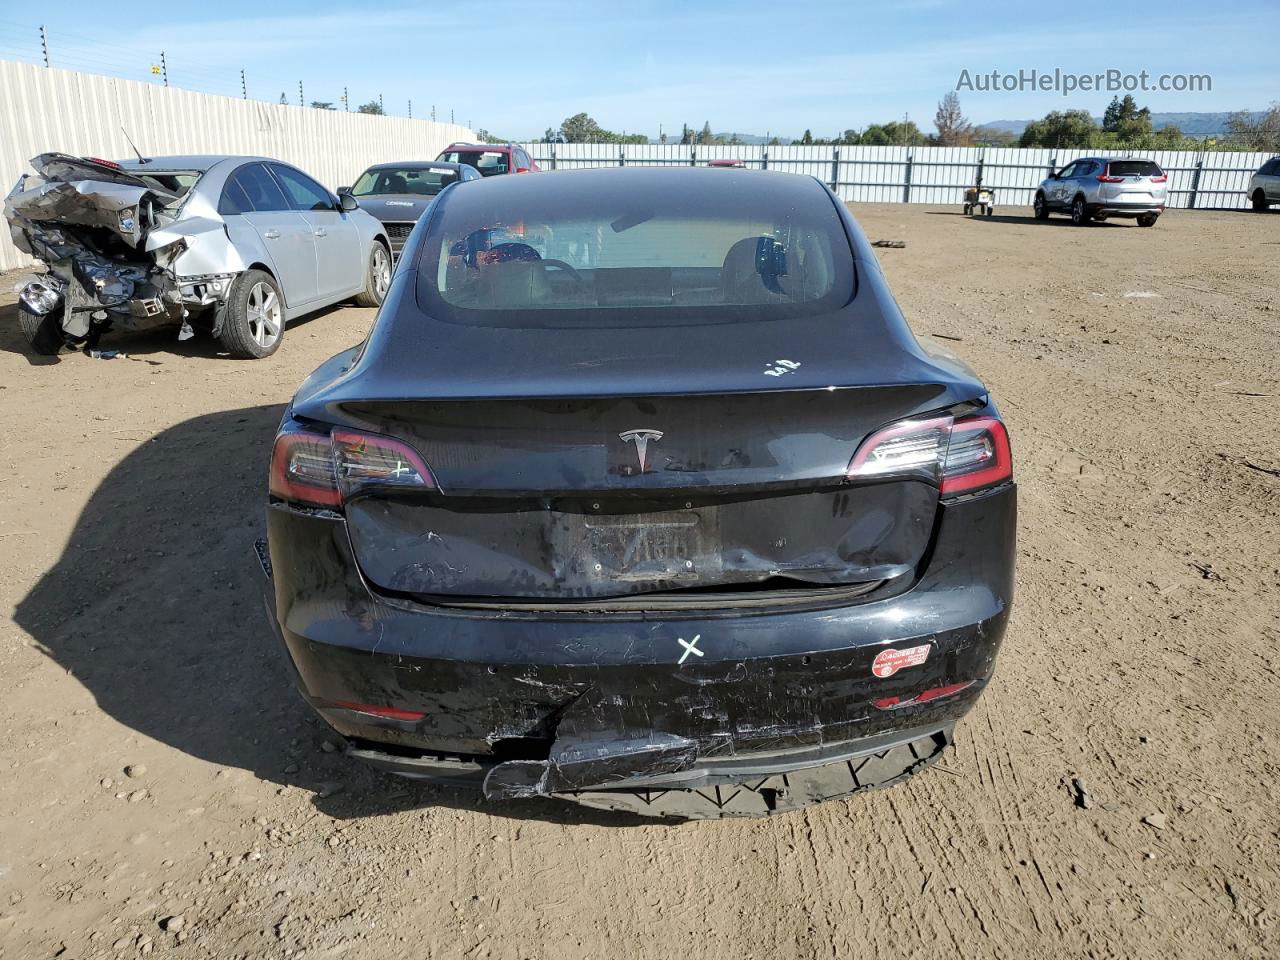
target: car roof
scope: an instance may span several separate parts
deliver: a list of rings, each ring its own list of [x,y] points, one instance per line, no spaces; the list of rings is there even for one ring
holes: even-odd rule
[[[457,172],[468,165],[455,162],[441,161],[407,161],[403,162],[390,162],[375,164],[368,167],[367,171],[396,170],[416,170],[445,169]]]
[[[441,152],[470,150],[481,151],[502,151],[515,149],[515,145],[511,143],[491,144],[483,144],[467,142],[454,142],[447,147]]]
[[[134,159],[118,161],[123,169],[133,172],[187,170],[205,172],[220,162],[228,160],[247,161],[284,162],[265,157],[230,155],[182,155],[150,157],[144,162]]]
[[[553,204],[599,199],[607,202],[611,194],[625,195],[650,191],[668,196],[686,196],[692,201],[710,201],[730,211],[763,194],[775,199],[780,209],[802,204],[821,204],[828,208],[834,207],[829,192],[815,177],[779,171],[682,166],[667,168],[661,167],[633,166],[564,170],[549,178],[509,176],[484,178],[452,198],[451,203],[482,203],[500,208],[506,202],[518,203],[529,191],[546,196]]]

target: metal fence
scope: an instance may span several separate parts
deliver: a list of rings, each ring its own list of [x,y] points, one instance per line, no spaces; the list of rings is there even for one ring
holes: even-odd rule
[[[452,141],[475,138],[466,127],[413,119],[320,110],[208,95],[181,89],[0,60],[0,196],[8,192],[22,173],[30,171],[29,159],[48,151],[120,159],[133,155],[124,130],[144,153],[152,156],[206,154],[255,155],[273,157],[298,166],[331,188],[351,183],[371,163],[411,159],[432,159]],[[0,224],[0,271],[32,263],[12,245],[6,224]]]
[[[555,170],[609,166],[701,166],[716,160],[738,160],[748,168],[777,170],[814,176],[828,184],[844,200],[853,202],[961,204],[964,189],[979,182],[996,189],[998,205],[1030,205],[1036,188],[1048,174],[1081,156],[1119,157],[1133,155],[1131,151],[1115,150],[969,147],[857,146],[767,146],[528,143],[524,145],[541,167]],[[1169,207],[1192,209],[1246,207],[1248,179],[1271,154],[1205,151],[1146,151],[1140,156],[1157,161],[1170,177]]]

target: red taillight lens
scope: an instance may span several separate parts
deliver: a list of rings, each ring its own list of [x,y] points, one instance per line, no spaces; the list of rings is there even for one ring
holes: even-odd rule
[[[849,479],[867,479],[883,476],[898,476],[918,475],[937,482],[941,481],[941,468],[953,419],[950,415],[921,420],[903,421],[877,431],[865,440],[855,454],[847,470]]]
[[[405,722],[415,722],[425,717],[425,712],[372,705],[349,701],[332,701],[331,706],[382,718]]]
[[[418,454],[406,444],[388,437],[335,428],[332,435],[334,461],[338,486],[343,496],[348,497],[364,487],[403,487],[429,489],[435,486],[432,475]]]
[[[328,434],[304,430],[294,425],[288,425],[278,434],[273,451],[270,470],[269,490],[272,495],[288,502],[310,506],[340,507],[341,497],[336,481],[331,440]]]
[[[902,478],[915,477],[936,482],[943,497],[970,492],[1009,480],[1012,476],[1011,453],[1006,429],[999,419],[987,415],[956,419],[944,416],[920,420],[903,421],[875,432],[862,443],[849,465],[847,475],[850,480],[866,480],[882,477]]]
[[[310,506],[340,507],[344,499],[369,488],[400,487],[430,489],[436,486],[429,470],[418,454],[405,444],[392,438],[344,429],[334,429],[331,434],[303,428],[296,424],[287,424],[277,437],[270,470],[270,493],[284,501]]]
[[[1107,183],[1121,183],[1125,181],[1123,177],[1110,176],[1106,174],[1101,174],[1096,177],[1098,182]]]
[[[1012,478],[1012,457],[1007,431],[1000,419],[987,416],[976,416],[956,420],[953,425],[942,471],[940,493],[944,497],[973,491],[1007,481]]]
[[[881,710],[889,710],[918,705],[954,695],[972,686],[975,681],[972,680],[928,689],[915,696],[906,699],[896,696],[883,698],[872,701],[873,705]]]
[[[1154,176],[1150,178],[1152,183],[1165,183],[1168,179],[1167,175],[1161,175],[1159,176]]]

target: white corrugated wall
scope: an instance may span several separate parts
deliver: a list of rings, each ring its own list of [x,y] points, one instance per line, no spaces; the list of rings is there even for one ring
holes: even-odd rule
[[[996,188],[998,206],[1030,206],[1035,189],[1052,167],[1059,168],[1080,156],[1132,156],[1132,151],[1027,148],[886,146],[774,146],[566,144],[529,143],[524,145],[542,168],[558,170],[618,165],[673,166],[704,165],[715,159],[738,159],[751,169],[765,168],[815,176],[834,188],[843,201],[961,205],[964,189],[974,183],[981,163],[983,183]],[[1169,207],[1206,209],[1246,207],[1248,179],[1271,154],[1204,151],[1149,151],[1139,154],[1160,164],[1169,176]]]
[[[450,142],[475,138],[470,129],[457,125],[412,119],[320,110],[203,94],[171,87],[0,60],[0,195],[7,193],[37,154],[51,151],[116,159],[133,156],[122,127],[145,155],[206,154],[266,155],[295,165],[333,189],[348,184],[372,162],[434,158]],[[11,244],[7,228],[0,230],[0,269],[11,269],[32,262]]]

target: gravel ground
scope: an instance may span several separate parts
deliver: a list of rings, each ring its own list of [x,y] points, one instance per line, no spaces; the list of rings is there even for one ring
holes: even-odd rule
[[[887,272],[917,335],[959,353],[990,383],[1010,425],[1021,492],[1019,595],[994,684],[959,729],[956,753],[906,786],[773,819],[665,825],[618,819],[554,803],[485,804],[465,793],[404,783],[349,764],[291,690],[266,628],[250,546],[261,529],[268,445],[284,402],[309,369],[366,332],[371,311],[339,308],[293,326],[274,360],[232,362],[207,342],[176,343],[168,336],[115,340],[130,356],[107,361],[72,353],[49,365],[29,362],[16,331],[12,292],[0,293],[0,503],[0,767],[0,957],[330,957],[661,958],[911,956],[1265,957],[1280,954],[1280,823],[1272,788],[1280,764],[1278,335],[1280,331],[1280,214],[1169,212],[1153,230],[1122,223],[1080,228],[1018,216],[966,219],[957,210],[867,205],[854,208],[872,239],[905,239],[906,248],[880,251]]]

